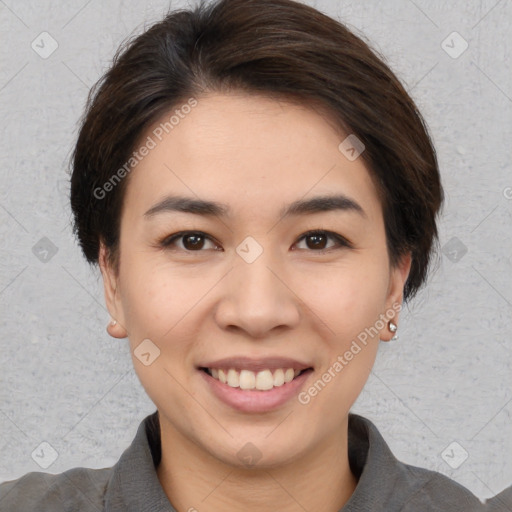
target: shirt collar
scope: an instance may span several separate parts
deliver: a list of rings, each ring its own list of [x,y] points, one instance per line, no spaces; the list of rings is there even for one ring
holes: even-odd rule
[[[407,482],[409,477],[407,466],[396,459],[373,423],[369,420],[356,414],[349,413],[348,438],[348,455],[351,469],[358,479],[358,483],[354,492],[348,501],[339,512],[360,512],[370,510],[376,512],[393,509],[392,504],[399,503],[404,497],[404,493],[411,492],[410,486],[396,485],[401,482]],[[169,501],[158,479],[156,468],[160,461],[161,453],[160,434],[158,420],[158,410],[144,419],[139,426],[133,442],[124,452],[114,467],[105,494],[105,512],[176,512]]]
[[[400,503],[403,503],[404,493],[410,493],[409,485],[404,487],[403,482],[408,481],[406,465],[397,460],[391,451],[375,425],[368,419],[356,414],[349,413],[348,440],[348,449],[349,463],[352,471],[359,480],[353,493],[340,512],[361,512],[370,510],[377,512],[402,509]]]
[[[158,479],[156,468],[159,462],[161,453],[160,434],[158,423],[158,410],[144,419],[139,426],[132,444],[124,451],[119,460],[115,465],[105,495],[105,512],[176,512],[169,501]]]

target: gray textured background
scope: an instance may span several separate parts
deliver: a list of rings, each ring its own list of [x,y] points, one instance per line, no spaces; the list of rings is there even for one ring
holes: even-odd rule
[[[353,409],[376,423],[396,456],[405,462],[440,471],[469,488],[483,500],[512,484],[512,420],[512,180],[510,146],[512,131],[511,36],[512,2],[508,0],[435,1],[389,0],[378,2],[311,0],[307,2],[348,24],[382,53],[417,102],[429,124],[438,152],[447,201],[439,228],[443,253],[428,286],[402,314],[398,341],[381,345],[377,363],[368,383]],[[14,479],[31,470],[58,473],[75,466],[106,467],[114,464],[132,439],[140,421],[155,409],[133,371],[127,340],[111,339],[104,330],[109,317],[105,308],[99,273],[88,269],[71,234],[67,166],[87,92],[105,69],[120,41],[158,19],[170,4],[166,1],[41,0],[30,2],[0,0],[0,101],[2,128],[0,207],[1,256],[0,261],[0,481]],[[59,453],[57,459],[45,470],[30,455],[45,441]],[[441,44],[455,30],[470,46],[457,58],[450,57]],[[451,462],[463,448],[469,457],[455,470],[441,456],[454,440],[462,446],[444,457]],[[46,30],[59,45],[55,52],[45,59],[37,53],[51,48]],[[462,48],[460,39],[450,37],[445,44],[455,53]],[[172,2],[173,7],[185,6],[187,2]],[[53,252],[45,236],[59,251]]]

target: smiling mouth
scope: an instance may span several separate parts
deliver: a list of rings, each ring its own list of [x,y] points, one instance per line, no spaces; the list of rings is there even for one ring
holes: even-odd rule
[[[256,372],[248,370],[231,368],[227,369],[208,368],[200,367],[199,370],[203,371],[213,378],[233,388],[238,388],[244,390],[254,390],[267,391],[287,384],[306,372],[312,372],[314,369],[310,367],[302,370],[295,370],[292,368],[279,368],[274,370],[266,369]]]

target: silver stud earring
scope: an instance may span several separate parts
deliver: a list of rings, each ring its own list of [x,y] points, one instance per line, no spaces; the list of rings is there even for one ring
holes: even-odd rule
[[[390,321],[388,322],[388,326],[389,330],[393,333],[396,333],[397,329],[397,325],[394,322]],[[398,335],[394,334],[394,335],[391,339],[391,340],[395,340],[398,339]]]

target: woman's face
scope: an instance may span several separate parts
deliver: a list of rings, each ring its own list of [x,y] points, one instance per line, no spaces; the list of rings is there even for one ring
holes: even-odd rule
[[[339,437],[346,425],[348,412],[370,374],[380,339],[391,339],[386,320],[397,316],[410,263],[407,257],[397,268],[390,268],[381,208],[375,187],[362,160],[338,149],[344,138],[315,110],[258,96],[214,94],[198,98],[198,104],[166,133],[156,122],[140,140],[151,148],[130,173],[121,222],[119,274],[115,274],[106,265],[102,246],[101,257],[107,304],[112,315],[118,322],[117,337],[129,336],[135,369],[145,390],[160,412],[162,435],[176,436],[196,446],[202,455],[242,467],[247,450],[263,466],[278,465],[308,454]],[[180,211],[174,208],[177,197],[223,204],[224,214],[210,210]],[[242,387],[250,388],[255,382],[265,390],[238,389],[237,372],[230,372],[226,385],[199,368],[206,367],[241,370]],[[278,386],[288,368],[310,369],[292,381]],[[337,200],[312,203],[313,198],[329,196]],[[218,362],[227,358],[247,358],[240,361]],[[171,234],[189,232],[172,240]],[[309,230],[323,231],[305,237]],[[283,213],[292,204],[295,211]]]

